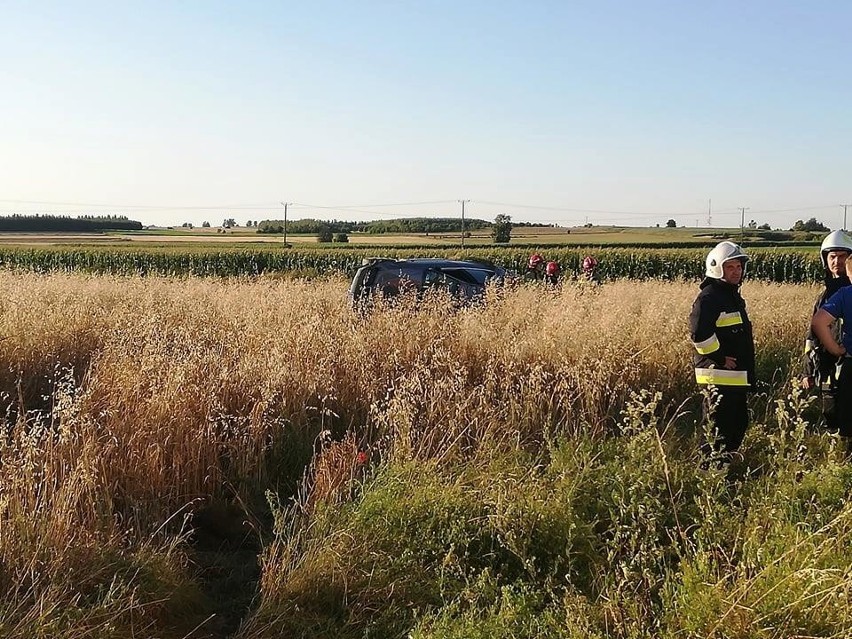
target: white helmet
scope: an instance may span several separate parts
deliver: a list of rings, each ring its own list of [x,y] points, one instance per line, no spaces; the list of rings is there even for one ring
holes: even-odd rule
[[[705,273],[707,277],[718,279],[722,279],[723,275],[723,269],[722,265],[729,260],[738,259],[742,260],[743,264],[743,270],[745,273],[745,263],[748,259],[748,257],[740,246],[735,243],[728,241],[723,241],[716,245],[707,255],[705,265],[706,266]]]
[[[832,251],[844,251],[852,255],[852,239],[845,231],[837,230],[829,234],[822,242],[820,250],[821,261],[824,269],[828,271],[827,258],[827,254]]]

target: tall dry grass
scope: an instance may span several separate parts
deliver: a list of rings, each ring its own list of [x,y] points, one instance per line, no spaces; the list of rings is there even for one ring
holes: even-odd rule
[[[130,627],[168,629],[179,606],[197,609],[184,617],[187,625],[208,613],[177,543],[192,530],[192,514],[212,500],[229,500],[252,512],[257,529],[263,529],[265,491],[296,497],[304,510],[324,501],[345,499],[350,477],[359,474],[357,451],[367,451],[372,462],[418,460],[450,464],[503,450],[539,450],[550,440],[568,434],[613,432],[629,395],[640,388],[660,392],[668,416],[695,395],[685,319],[698,288],[694,284],[617,281],[598,289],[570,285],[556,292],[527,287],[494,295],[484,307],[456,310],[446,299],[419,306],[411,299],[361,318],[348,308],[343,281],[147,279],[0,273],[4,297],[0,309],[0,390],[6,415],[5,436],[0,445],[0,586],[7,602],[0,634],[22,637],[52,625],[57,636],[114,625],[118,637]],[[744,289],[755,328],[764,387],[765,401],[774,398],[798,353],[815,288],[749,282]],[[270,597],[286,573],[271,559],[263,586]],[[90,611],[68,617],[67,608]],[[302,479],[313,459],[313,473]]]

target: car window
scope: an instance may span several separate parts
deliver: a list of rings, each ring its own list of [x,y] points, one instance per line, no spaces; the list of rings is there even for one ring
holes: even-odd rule
[[[485,285],[487,280],[493,273],[483,269],[446,268],[448,269],[442,269],[445,273],[457,279],[474,285],[483,286]]]
[[[435,286],[440,285],[444,278],[442,272],[438,269],[432,268],[428,268],[424,273],[423,279],[423,283],[424,287]]]
[[[463,299],[471,299],[481,294],[482,290],[481,286],[467,279],[462,279],[455,277],[460,271],[457,268],[452,275],[447,273],[445,283],[448,291],[455,297]]]
[[[424,268],[421,266],[415,266],[405,265],[400,270],[400,276],[410,281],[419,287],[423,285],[424,273]]]
[[[391,281],[399,278],[396,272],[388,270],[378,270],[376,273],[371,283],[373,287],[378,289],[383,287]]]
[[[419,288],[422,284],[422,270],[410,267],[393,267],[391,268],[381,269],[376,275],[370,285],[371,289],[381,293],[387,297],[394,296],[406,290]]]

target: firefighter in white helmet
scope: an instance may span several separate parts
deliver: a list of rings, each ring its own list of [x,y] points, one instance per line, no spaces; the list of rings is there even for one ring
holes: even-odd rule
[[[735,452],[742,443],[748,424],[747,393],[755,387],[755,353],[751,321],[747,315],[745,303],[739,291],[748,258],[740,246],[730,241],[723,241],[713,248],[706,257],[704,278],[689,318],[691,337],[694,347],[694,363],[696,379],[699,385],[714,385],[719,392],[719,402],[712,414],[712,420],[716,441],[707,443],[725,454]],[[705,418],[710,418],[711,408],[705,401]]]
[[[848,447],[852,441],[852,357],[850,353],[852,349],[852,286],[846,286],[838,289],[813,316],[811,324],[813,332],[829,355],[836,369],[836,389],[833,422],[839,433],[846,441]],[[842,320],[840,341],[836,338],[832,329],[838,320]],[[847,259],[845,263],[846,274],[852,281],[852,259]]]
[[[835,406],[838,389],[836,370],[836,358],[831,355],[809,326],[804,349],[802,384],[805,389],[816,388],[820,397],[826,426],[833,431],[837,430]],[[815,303],[812,316],[816,314],[820,307],[840,289],[850,284],[850,280],[846,273],[847,258],[852,254],[852,238],[844,231],[833,231],[823,240],[820,251],[820,257],[824,272],[825,289],[821,293]],[[835,341],[841,340],[841,322],[830,323],[832,335]]]

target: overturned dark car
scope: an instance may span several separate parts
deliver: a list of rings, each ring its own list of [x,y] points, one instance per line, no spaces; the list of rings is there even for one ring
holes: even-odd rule
[[[350,300],[355,308],[366,308],[377,298],[392,299],[402,294],[413,293],[420,299],[428,290],[443,291],[449,294],[456,303],[463,305],[479,302],[484,298],[486,287],[492,284],[501,284],[511,274],[501,267],[486,262],[424,258],[398,260],[387,258],[368,258],[354,275],[349,292]]]

